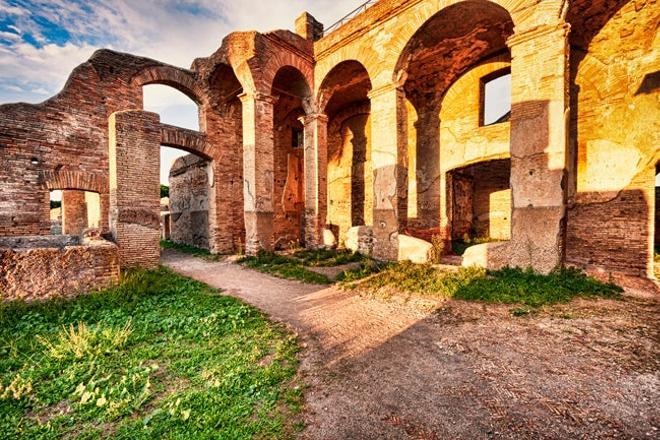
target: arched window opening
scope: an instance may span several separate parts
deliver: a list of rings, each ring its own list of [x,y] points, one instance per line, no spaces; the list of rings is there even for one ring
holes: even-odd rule
[[[157,84],[143,86],[143,106],[144,110],[159,114],[161,123],[167,124],[196,131],[200,131],[199,116],[199,112],[197,104],[183,93],[169,86]]]

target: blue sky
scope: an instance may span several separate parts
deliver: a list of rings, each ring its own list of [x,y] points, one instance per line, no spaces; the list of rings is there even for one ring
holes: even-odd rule
[[[207,56],[214,52],[228,33],[240,30],[254,30],[291,29],[296,18],[302,11],[308,11],[321,21],[329,25],[359,5],[364,0],[81,0],[0,0],[0,103],[15,102],[40,102],[59,92],[73,68],[87,60],[96,49],[107,48],[149,57],[171,64],[189,67],[194,58]],[[163,86],[151,86],[145,89],[145,109],[159,113],[164,122],[193,129],[197,128],[196,112],[193,104],[182,94]],[[170,164],[180,153],[170,149],[163,149],[161,180],[166,181]]]

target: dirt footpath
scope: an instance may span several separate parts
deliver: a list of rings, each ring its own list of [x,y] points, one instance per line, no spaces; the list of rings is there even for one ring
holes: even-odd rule
[[[307,386],[304,438],[315,439],[563,439],[660,438],[660,301],[639,299],[584,301],[548,308],[533,316],[511,317],[510,307],[450,301],[435,310],[356,296],[349,292],[274,278],[227,262],[211,262],[168,250],[162,255],[163,263],[176,271],[199,280],[255,305],[277,320],[290,324],[300,335],[303,344],[302,375]]]

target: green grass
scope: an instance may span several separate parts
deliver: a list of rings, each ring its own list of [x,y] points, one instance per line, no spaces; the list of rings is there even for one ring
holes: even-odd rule
[[[172,249],[188,254],[204,258],[209,260],[216,261],[220,258],[218,255],[211,254],[209,250],[189,245],[176,243],[168,240],[160,240],[160,247],[163,249]]]
[[[260,251],[257,256],[247,256],[240,259],[239,263],[256,270],[283,278],[297,280],[312,284],[330,284],[331,282],[326,276],[307,270],[302,262],[293,258],[283,256],[272,252]]]
[[[177,275],[165,269],[127,273],[118,287],[68,301],[58,300],[35,304],[9,303],[0,306],[0,435],[4,439],[108,438],[119,439],[235,439],[291,437],[298,423],[295,415],[301,408],[301,390],[294,385],[297,367],[295,338],[286,330],[270,323],[259,312],[200,283]]]
[[[618,286],[602,283],[585,275],[577,269],[562,269],[547,275],[541,275],[529,270],[507,268],[499,271],[488,271],[478,268],[461,268],[455,272],[440,270],[429,265],[417,265],[410,263],[401,263],[390,266],[379,273],[361,282],[351,283],[349,287],[367,293],[383,296],[400,294],[496,303],[511,304],[520,304],[536,307],[548,304],[565,303],[576,297],[600,297],[611,298],[618,297],[622,291]]]
[[[321,267],[332,267],[357,262],[362,262],[366,258],[359,253],[346,250],[320,249],[315,250],[303,250],[295,252],[292,256],[295,259],[299,260],[304,266]]]

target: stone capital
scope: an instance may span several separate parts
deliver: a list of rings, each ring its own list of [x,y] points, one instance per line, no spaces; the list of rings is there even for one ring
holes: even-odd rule
[[[319,123],[323,123],[327,124],[328,120],[329,119],[327,115],[323,113],[313,113],[302,116],[297,119],[304,125],[318,121]]]
[[[551,24],[546,24],[522,31],[515,32],[512,36],[507,39],[506,43],[510,50],[519,45],[542,38],[545,39],[550,39],[555,38],[552,33],[560,34],[562,41],[565,40],[570,32],[570,24],[560,20],[559,22]]]
[[[277,98],[272,95],[259,92],[245,92],[237,96],[243,103],[253,100],[258,102],[262,102],[270,104],[275,104]]]
[[[403,88],[400,84],[396,83],[387,83],[389,84],[382,85],[378,87],[371,90],[368,94],[369,99],[373,100],[379,97],[388,93],[395,92],[399,92],[404,93]]]

